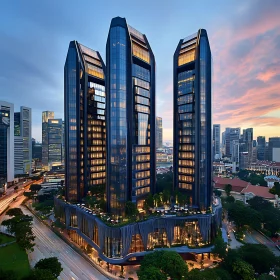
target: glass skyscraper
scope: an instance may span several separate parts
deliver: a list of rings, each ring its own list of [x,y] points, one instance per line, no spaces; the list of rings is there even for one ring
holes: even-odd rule
[[[204,210],[208,209],[211,205],[212,201],[212,127],[211,119],[212,117],[211,100],[211,90],[212,60],[210,47],[206,30],[200,29],[198,32],[184,39],[180,40],[174,55],[174,71],[173,75],[174,81],[174,138],[173,142],[174,148],[174,187],[189,196],[192,206]]]
[[[157,148],[162,148],[163,144],[163,133],[162,122],[162,118],[160,117],[156,117],[156,148],[159,149]]]
[[[106,99],[107,106],[106,111],[107,125],[107,201],[108,211],[115,215],[123,215],[126,201],[130,200],[136,204],[138,209],[142,208],[146,194],[154,192],[156,163],[155,154],[155,63],[154,56],[147,39],[146,36],[128,25],[125,18],[116,17],[112,19],[106,46],[107,75],[106,80]]]
[[[80,201],[87,193],[90,186],[101,185],[105,184],[106,157],[105,153],[106,143],[105,114],[105,66],[99,53],[78,43],[77,41],[71,41],[69,47],[64,69],[64,80],[65,136],[65,165],[66,199],[69,201]]]
[[[48,166],[48,120],[50,119],[54,119],[54,112],[52,111],[43,111],[42,114],[42,165],[46,167]]]

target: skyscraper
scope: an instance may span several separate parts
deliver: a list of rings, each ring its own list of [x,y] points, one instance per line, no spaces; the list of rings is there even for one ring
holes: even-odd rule
[[[220,136],[221,138],[220,131],[220,124],[214,124],[213,127],[213,141],[214,159],[219,159],[221,157],[220,146]]]
[[[258,136],[257,139],[257,159],[260,160],[265,160],[265,149],[266,143],[265,136]]]
[[[130,200],[136,204],[138,208],[142,208],[145,196],[149,193],[153,193],[155,184],[156,156],[155,135],[155,59],[146,36],[128,25],[125,18],[116,17],[112,19],[106,47],[107,74],[106,85],[106,94],[107,139],[107,201],[108,211],[115,215],[123,215],[126,201]]]
[[[180,40],[174,55],[174,71],[173,75],[174,87],[174,136],[173,140],[174,150],[174,154],[173,158],[174,164],[174,187],[190,196],[191,204],[205,210],[211,205],[212,199],[212,153],[213,149],[212,144],[212,131],[211,92],[211,69],[212,61],[210,47],[206,30],[200,29],[198,32],[184,39]]]
[[[156,148],[159,149],[157,148],[162,148],[163,144],[163,137],[162,122],[162,118],[160,117],[156,117]]]
[[[49,119],[48,122],[48,164],[62,164],[62,144],[63,140],[62,123],[62,119]]]
[[[14,105],[10,103],[4,101],[0,101],[0,187],[7,183],[14,181]]]
[[[31,133],[32,127],[31,108],[20,106],[20,112],[14,113],[14,155],[15,174],[27,174],[25,173],[31,174],[32,168],[32,140]]]
[[[101,57],[98,52],[84,46],[76,41],[71,41],[69,47],[64,69],[64,79],[65,137],[65,168],[66,198],[69,201],[79,201],[84,198],[91,186],[100,185],[105,185],[106,156],[105,153],[106,142],[105,119],[105,66]]]
[[[230,158],[232,156],[233,150],[233,142],[234,140],[238,140],[239,142],[240,136],[240,128],[226,128],[225,133],[225,156]]]
[[[243,134],[242,139],[243,137],[243,143],[245,143],[245,151],[248,152],[248,164],[250,165],[252,163],[253,157],[253,128],[246,128],[248,129],[243,129]]]
[[[271,137],[269,138],[268,149],[268,160],[271,161],[280,162],[280,137]]]
[[[50,119],[54,119],[54,112],[50,111],[46,111],[42,112],[42,165],[46,167],[48,166],[48,120]]]

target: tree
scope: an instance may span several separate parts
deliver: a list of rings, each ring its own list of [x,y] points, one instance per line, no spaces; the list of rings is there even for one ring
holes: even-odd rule
[[[232,203],[228,205],[228,217],[230,221],[234,221],[238,231],[242,230],[243,226],[248,226],[256,229],[260,229],[261,227],[261,216],[259,212],[249,207],[245,206],[243,202],[237,201],[234,203]]]
[[[139,280],[152,280],[150,279],[157,280],[166,280],[166,278],[165,274],[163,274],[159,268],[152,266],[148,266],[139,270],[137,273]]]
[[[26,278],[26,280],[52,280],[56,279],[56,278],[49,269],[41,269],[35,268],[37,269],[32,270],[31,275]]]
[[[213,191],[214,193],[217,197],[221,197],[222,193],[220,190],[216,189]]]
[[[9,209],[6,213],[6,215],[11,216],[18,216],[23,215],[23,213],[21,209],[19,208],[13,208]]]
[[[61,264],[56,257],[50,257],[52,258],[47,258],[39,260],[36,264],[35,267],[35,269],[49,270],[55,278],[57,278],[63,270]]]
[[[127,201],[125,205],[125,214],[130,217],[134,216],[138,214],[138,211],[136,206],[135,203],[134,203],[131,201]]]
[[[169,190],[168,189],[164,189],[163,192],[163,202],[166,203],[170,203],[171,194]]]
[[[21,248],[27,250],[33,250],[34,245],[33,241],[35,240],[35,236],[33,235],[32,228],[32,222],[33,218],[31,216],[25,215],[20,215],[4,221],[1,224],[7,226],[8,231],[11,233],[15,234],[16,240],[16,241]]]
[[[226,184],[224,189],[225,191],[227,196],[230,196],[230,192],[232,191],[232,185],[228,184]]]
[[[235,198],[231,195],[230,195],[226,197],[226,202],[229,203],[234,203],[235,202]]]
[[[165,278],[170,277],[173,280],[180,280],[184,277],[186,277],[188,272],[188,268],[181,256],[176,252],[172,251],[156,251],[156,252],[146,255],[141,262],[141,265],[139,270],[136,275],[138,275],[140,280],[145,279],[154,279],[152,278],[140,278],[140,276],[145,275],[145,269],[148,267],[153,267],[161,271]]]
[[[150,192],[144,202],[144,206],[147,211],[149,208],[153,208],[154,206],[154,201],[153,196]]]
[[[224,241],[222,237],[220,236],[218,236],[214,241],[214,246],[212,250],[212,253],[222,259],[224,259],[226,257],[227,251],[227,243],[225,242]]]
[[[19,187],[17,186],[16,187],[15,185],[14,190],[16,193]]]
[[[233,272],[234,272],[242,278],[240,279],[247,280],[254,280],[254,269],[252,265],[242,260],[237,260],[233,265]]]
[[[31,192],[35,192],[36,193],[42,188],[41,185],[37,184],[32,184],[29,189],[30,189]]]
[[[265,245],[259,244],[246,244],[244,245],[238,249],[238,251],[242,259],[252,265],[256,272],[260,273],[269,273],[271,269],[275,265],[276,261],[276,257],[275,256]]]
[[[275,194],[279,196],[280,196],[280,186],[279,182],[275,182],[273,187],[269,190],[270,193]]]
[[[0,280],[17,280],[18,278],[16,274],[13,270],[4,270],[0,269]]]
[[[153,197],[154,201],[154,205],[157,207],[159,207],[161,204],[161,202],[159,194],[155,193]]]

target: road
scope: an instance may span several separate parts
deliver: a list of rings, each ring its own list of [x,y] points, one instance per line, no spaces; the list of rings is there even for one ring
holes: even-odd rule
[[[254,230],[250,231],[252,232],[246,232],[244,241],[247,243],[256,244],[262,244],[268,247],[276,256],[280,256],[280,252],[276,247],[274,243],[270,241],[261,234],[258,232]]]
[[[25,208],[21,207],[25,215],[26,214],[33,216],[33,232],[36,237],[34,251],[29,254],[29,260],[32,267],[41,259],[51,257],[57,257],[62,264],[63,270],[60,275],[59,279],[66,280],[66,279],[77,280],[96,280],[94,279],[103,280],[108,279],[90,264],[81,256],[77,253],[66,243],[62,240],[45,225],[40,221],[29,211]]]

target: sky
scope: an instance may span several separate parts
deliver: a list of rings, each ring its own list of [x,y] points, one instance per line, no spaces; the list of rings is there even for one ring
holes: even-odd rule
[[[75,40],[99,52],[105,61],[105,49],[111,18],[118,16],[125,17],[130,25],[146,35],[153,50],[156,61],[156,86],[157,116],[163,117],[163,141],[172,141],[173,111],[173,55],[180,39],[196,32],[200,28],[206,29],[209,37],[212,52],[214,73],[212,91],[213,123],[220,123],[223,131],[225,127],[254,127],[254,138],[262,134],[267,137],[280,136],[280,0],[225,0],[178,1],[151,0],[131,1],[58,0],[16,0],[12,1],[2,0],[0,12],[0,99],[15,104],[15,111],[22,105],[32,108],[32,137],[41,142],[41,113],[46,110],[55,111],[55,118],[63,118],[64,65],[70,40]]]

